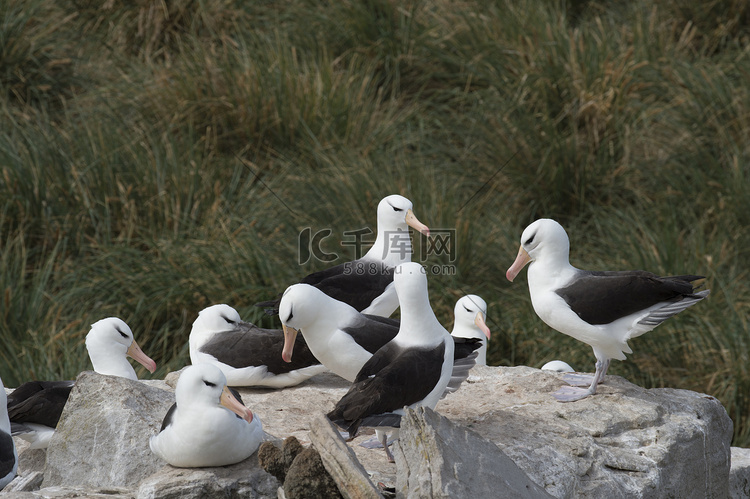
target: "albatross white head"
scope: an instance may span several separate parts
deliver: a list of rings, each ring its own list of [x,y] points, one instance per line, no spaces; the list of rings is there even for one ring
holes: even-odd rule
[[[217,304],[206,308],[200,311],[197,318],[193,323],[189,339],[189,343],[191,362],[195,364],[201,363],[197,356],[198,349],[208,341],[216,334],[235,330],[240,326],[246,326],[249,324],[242,320],[238,312],[231,306],[224,304]]]
[[[467,295],[458,300],[454,308],[454,325],[450,335],[455,337],[466,338],[477,338],[483,340],[483,345],[480,349],[476,361],[477,365],[486,365],[486,359],[487,343],[491,333],[485,321],[487,306],[486,302],[480,297],[476,295]]]
[[[200,411],[221,408],[229,410],[248,422],[253,422],[253,413],[238,400],[227,387],[226,378],[222,371],[217,367],[211,364],[199,364],[187,367],[180,376],[175,392],[175,399],[178,411]]]
[[[128,325],[120,319],[115,317],[109,317],[92,324],[91,329],[86,337],[85,344],[95,372],[102,374],[119,376],[134,380],[138,379],[134,370],[125,357],[129,356],[141,364],[152,373],[156,370],[156,363],[145,354],[134,339],[132,332]]]
[[[390,195],[380,201],[377,211],[377,234],[376,241],[367,253],[364,258],[384,261],[388,266],[394,266],[411,260],[411,242],[408,230],[409,226],[428,237],[430,233],[429,228],[418,220],[412,210],[413,206],[411,201],[401,195]]]
[[[546,268],[553,269],[564,269],[569,267],[569,240],[565,229],[557,222],[551,219],[539,219],[528,226],[523,232],[521,238],[521,244],[516,259],[506,273],[506,278],[512,282],[525,265],[531,262],[543,262]]]
[[[279,317],[281,321],[285,340],[281,358],[286,362],[291,362],[296,337],[299,331],[303,329],[309,347],[314,348],[316,338],[324,341],[322,335],[335,332],[340,321],[345,321],[347,316],[359,314],[353,307],[328,296],[316,287],[306,284],[299,283],[288,287],[285,291],[279,305]]]
[[[452,335],[467,338],[480,338],[485,337],[489,340],[491,332],[485,322],[487,307],[486,302],[480,297],[476,295],[466,295],[457,301],[454,310],[455,320]]]

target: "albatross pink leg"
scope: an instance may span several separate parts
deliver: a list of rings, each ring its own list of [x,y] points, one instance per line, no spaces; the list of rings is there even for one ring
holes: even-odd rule
[[[601,360],[597,359],[596,366],[596,371],[588,389],[584,389],[576,386],[564,386],[562,387],[552,394],[559,402],[571,402],[580,400],[596,393],[597,384],[601,383],[610,363],[610,359]]]

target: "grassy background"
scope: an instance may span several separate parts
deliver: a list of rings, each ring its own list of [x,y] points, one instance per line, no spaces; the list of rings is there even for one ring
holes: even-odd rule
[[[242,2],[235,0],[173,2],[10,0],[0,3],[0,293],[0,375],[8,387],[31,378],[70,378],[89,366],[82,340],[92,322],[114,314],[127,321],[144,350],[159,363],[158,377],[186,363],[188,330],[198,311],[213,303],[230,303],[248,320],[274,326],[252,303],[270,298],[303,275],[328,265],[313,261],[298,266],[298,233],[305,227],[334,230],[325,247],[349,260],[353,249],[338,246],[342,231],[374,226],[377,201],[398,192],[413,200],[418,218],[433,228],[456,228],[456,262],[431,254],[426,264],[455,264],[457,273],[430,278],[431,300],[440,319],[450,328],[454,301],[467,292],[486,298],[493,335],[488,358],[492,364],[536,366],[558,357],[585,371],[594,369],[591,348],[548,329],[532,312],[524,274],[513,285],[504,279],[524,227],[539,216],[558,219],[570,232],[573,265],[594,269],[645,269],[664,274],[696,273],[707,275],[710,298],[632,343],[635,353],[609,370],[644,386],[670,386],[706,392],[720,398],[735,423],[735,445],[750,446],[750,284],[750,4],[742,0],[572,1],[311,1]]]

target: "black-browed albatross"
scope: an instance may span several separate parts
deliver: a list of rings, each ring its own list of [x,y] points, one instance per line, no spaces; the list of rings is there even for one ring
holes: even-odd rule
[[[354,381],[364,364],[381,348],[396,337],[400,329],[400,320],[363,314],[347,304],[334,299],[312,286],[304,284],[296,284],[288,287],[282,298],[279,311],[285,336],[285,341],[282,356],[285,361],[292,361],[297,354],[298,333],[302,333],[311,352],[331,371],[349,381]],[[454,392],[468,376],[468,372],[476,363],[477,351],[482,345],[481,340],[475,338],[453,337],[455,356],[452,378],[445,392]]]
[[[491,333],[489,328],[486,324],[487,304],[482,298],[476,295],[471,294],[462,297],[456,303],[454,310],[454,325],[450,335],[457,338],[476,338],[482,341],[482,346],[477,351],[476,365],[486,365],[486,358],[487,346]]]
[[[367,361],[357,375],[352,386],[327,416],[333,422],[347,431],[352,438],[360,426],[365,426],[398,428],[405,407],[425,406],[434,408],[444,393],[452,376],[454,357],[454,340],[434,315],[429,301],[426,272],[420,264],[411,262],[399,265],[394,272],[394,282],[400,305],[401,322],[398,334]],[[389,462],[394,459],[385,447]]]
[[[374,244],[362,258],[332,267],[309,275],[302,279],[300,283],[313,285],[328,295],[350,305],[362,313],[388,317],[398,308],[398,300],[393,289],[393,269],[399,264],[410,261],[412,253],[409,226],[429,237],[429,228],[418,220],[412,210],[412,202],[401,195],[390,195],[381,200],[377,209],[377,235]],[[256,304],[267,309],[267,313],[278,314],[279,299]]]
[[[210,363],[219,367],[226,376],[228,386],[261,386],[275,388],[293,386],[317,374],[328,370],[308,349],[303,337],[299,336],[294,344],[296,354],[291,362],[284,361],[281,354],[284,346],[284,335],[282,330],[262,328],[241,320],[239,313],[229,305],[219,304],[204,308],[193,323],[189,339],[190,360],[192,364]]]
[[[16,475],[18,464],[18,457],[11,433],[11,426],[8,415],[7,406],[7,399],[5,389],[0,379],[0,490],[10,483]]]
[[[175,391],[176,402],[168,410],[159,433],[149,439],[151,451],[174,467],[211,467],[235,464],[251,456],[258,448],[264,437],[261,421],[227,388],[225,376],[217,366],[210,364],[200,364],[187,367],[180,375]]]
[[[530,263],[528,271],[528,284],[533,307],[538,316],[551,328],[591,345],[596,357],[596,371],[588,389],[564,386],[552,395],[562,402],[575,401],[596,393],[597,384],[602,381],[612,359],[625,360],[625,353],[633,353],[626,341],[651,330],[669,318],[702,300],[709,294],[709,290],[695,292],[694,282],[701,280],[703,276],[689,275],[662,277],[643,271],[590,271],[578,269],[569,264],[569,239],[562,226],[552,219],[539,219],[528,226],[523,232],[517,258],[505,275],[511,282],[526,264]],[[576,377],[565,377],[566,382],[577,383]]]
[[[12,392],[7,401],[8,411],[14,435],[31,442],[30,448],[46,448],[57,424],[75,381],[65,381],[32,381],[24,383]],[[138,379],[136,373],[126,357],[131,357],[153,373],[156,368],[156,363],[144,353],[134,339],[131,329],[124,321],[115,317],[110,317],[95,322],[86,337],[85,344],[91,361],[95,371],[100,374],[119,376],[134,380]]]

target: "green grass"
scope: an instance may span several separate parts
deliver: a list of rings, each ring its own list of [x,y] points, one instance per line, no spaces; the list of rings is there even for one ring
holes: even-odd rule
[[[456,261],[430,254],[425,264],[455,264],[456,274],[430,277],[431,300],[438,317],[450,328],[455,300],[468,292],[486,298],[493,335],[488,358],[492,364],[536,366],[558,357],[585,371],[593,369],[592,349],[546,327],[532,312],[524,275],[512,284],[504,279],[524,227],[539,216],[558,219],[570,233],[572,264],[591,269],[644,269],[663,274],[706,274],[711,297],[632,343],[634,354],[610,370],[642,385],[693,389],[719,397],[735,423],[734,445],[750,446],[750,330],[750,275],[750,8],[737,0],[632,2],[465,1],[269,2],[72,2],[8,0],[0,8],[0,308],[1,377],[8,387],[31,378],[70,378],[89,365],[82,342],[91,322],[116,314],[129,324],[142,347],[160,365],[155,377],[186,364],[189,327],[201,308],[224,301],[261,326],[279,326],[252,303],[270,298],[303,275],[328,265],[313,261],[298,265],[298,236],[304,228],[333,230],[324,248],[348,260],[354,252],[338,244],[344,231],[375,225],[375,206],[384,195],[398,192],[412,199],[416,215],[430,227],[456,229]]]

